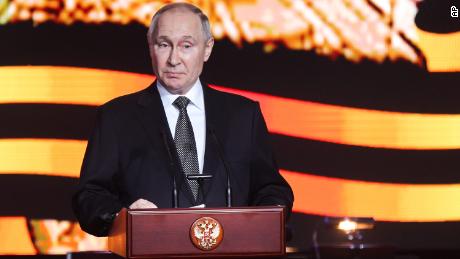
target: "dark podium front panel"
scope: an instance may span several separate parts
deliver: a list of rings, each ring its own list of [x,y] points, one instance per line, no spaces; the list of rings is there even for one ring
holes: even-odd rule
[[[254,207],[203,209],[164,209],[142,210],[123,210],[116,218],[109,237],[109,250],[128,258],[202,257],[236,257],[285,256],[284,207],[275,207]],[[198,226],[192,226],[198,220]],[[207,223],[212,229],[206,227]],[[206,225],[202,220],[206,219]]]

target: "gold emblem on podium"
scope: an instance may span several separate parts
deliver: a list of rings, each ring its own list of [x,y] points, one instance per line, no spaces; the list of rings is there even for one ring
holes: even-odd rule
[[[218,221],[213,218],[209,217],[203,217],[196,220],[192,225],[190,229],[190,236],[193,244],[198,248],[202,250],[207,251],[215,249],[221,242],[223,238],[223,229],[221,225]]]

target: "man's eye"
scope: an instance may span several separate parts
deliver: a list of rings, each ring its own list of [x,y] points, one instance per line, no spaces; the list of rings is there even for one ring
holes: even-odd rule
[[[183,44],[183,46],[182,44],[183,48],[187,49],[192,47],[192,44]]]
[[[166,43],[160,43],[157,45],[161,48],[164,48],[168,47],[168,44]]]

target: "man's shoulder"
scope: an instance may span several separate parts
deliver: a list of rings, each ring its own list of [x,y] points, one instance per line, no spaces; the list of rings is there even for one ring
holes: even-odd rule
[[[244,96],[234,93],[232,93],[220,90],[211,85],[208,86],[208,91],[210,92],[210,96],[211,96],[217,100],[220,104],[225,104],[234,107],[253,107],[258,104],[257,103],[257,102]]]
[[[136,92],[120,96],[113,99],[103,104],[99,107],[99,109],[107,111],[112,111],[129,110],[136,106],[143,97],[147,95],[149,91],[151,91],[150,86],[146,88]]]

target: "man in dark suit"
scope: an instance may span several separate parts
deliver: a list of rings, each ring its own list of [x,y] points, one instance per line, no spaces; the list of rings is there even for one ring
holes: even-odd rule
[[[175,3],[162,8],[154,16],[148,34],[148,38],[153,67],[157,80],[145,90],[117,98],[99,107],[96,127],[87,147],[77,193],[73,196],[73,208],[83,230],[98,236],[107,235],[114,217],[124,207],[135,208],[160,208],[204,206],[209,207],[224,207],[227,201],[227,176],[232,186],[232,206],[284,205],[290,213],[293,201],[291,188],[279,173],[269,145],[268,132],[258,103],[240,96],[217,91],[200,82],[199,76],[211,53],[214,41],[211,35],[208,18],[195,6],[183,3]],[[211,179],[200,182],[189,178],[190,176],[211,175]],[[176,182],[178,204],[174,204],[173,193],[174,182]]]

